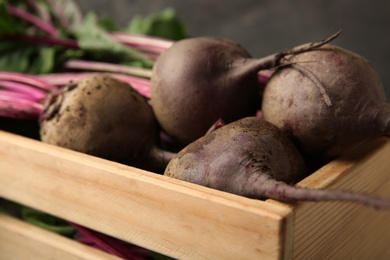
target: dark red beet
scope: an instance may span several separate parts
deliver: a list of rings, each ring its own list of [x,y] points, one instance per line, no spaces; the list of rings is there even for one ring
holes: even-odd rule
[[[169,163],[164,174],[171,177],[216,189],[252,198],[270,198],[285,201],[295,201],[299,200],[314,201],[333,201],[338,200],[358,202],[375,208],[390,209],[390,200],[372,197],[364,194],[343,191],[327,190],[315,190],[289,185],[289,183],[295,183],[304,177],[306,173],[303,159],[293,144],[280,129],[268,122],[254,117],[248,117],[223,126],[209,133],[187,146],[174,157]]]
[[[378,74],[368,61],[356,54],[336,46],[326,45],[318,49],[292,56],[284,62],[291,63],[291,66],[282,67],[273,74],[266,87],[263,98],[262,111],[264,119],[272,123],[284,131],[287,135],[293,139],[298,148],[307,156],[317,160],[328,160],[338,156],[346,150],[351,148],[364,140],[390,134],[390,110],[381,80]]]
[[[228,123],[243,117],[255,115],[259,105],[258,71],[276,67],[282,58],[288,54],[304,52],[322,45],[336,37],[337,34],[324,40],[317,42],[300,46],[285,52],[280,52],[261,59],[251,58],[250,54],[238,44],[225,39],[208,37],[193,38],[179,41],[174,44],[158,58],[153,69],[151,84],[151,99],[154,112],[161,126],[170,136],[183,145],[187,144],[204,135],[214,122],[220,119]]]

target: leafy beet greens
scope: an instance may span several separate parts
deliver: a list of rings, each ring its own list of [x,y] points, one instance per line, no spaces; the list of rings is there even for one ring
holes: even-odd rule
[[[135,16],[129,23],[127,27],[121,29],[110,17],[99,17],[92,11],[83,14],[76,1],[54,0],[46,0],[32,1],[28,0],[18,1],[0,0],[0,71],[6,71],[30,74],[42,74],[63,71],[62,63],[74,59],[81,59],[113,63],[121,65],[129,65],[135,67],[152,68],[155,57],[148,52],[141,51],[131,46],[132,44],[120,40],[113,34],[118,32],[129,35],[137,34],[154,36],[171,40],[183,39],[187,36],[183,25],[172,9],[166,9],[159,13],[149,15],[145,17]]]

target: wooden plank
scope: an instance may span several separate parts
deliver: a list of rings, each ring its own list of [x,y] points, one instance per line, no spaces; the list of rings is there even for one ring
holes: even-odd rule
[[[382,212],[353,203],[338,202],[310,203],[304,203],[297,205],[294,210],[294,230],[293,259],[390,259],[390,248],[387,243],[390,239],[390,212],[382,211]],[[364,192],[390,198],[390,138],[381,138],[366,144],[343,157],[328,164],[301,182],[300,186],[319,188],[333,188]]]
[[[283,239],[286,221],[292,210],[284,205],[276,205],[262,201],[253,200],[191,184],[83,154],[4,132],[0,132],[0,196],[29,206],[80,224],[118,238],[167,255],[182,259],[280,259],[287,249],[288,243]]]
[[[105,259],[110,260],[121,259],[117,257],[104,252],[82,244],[70,239],[49,231],[37,227],[22,221],[0,213],[0,259],[3,260],[26,259],[38,259],[42,260],[49,259],[86,260],[87,259],[92,260]]]

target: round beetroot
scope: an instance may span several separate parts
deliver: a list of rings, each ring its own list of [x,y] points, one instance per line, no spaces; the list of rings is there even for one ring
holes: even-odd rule
[[[366,59],[352,52],[333,45],[326,45],[318,49],[291,56],[283,62],[290,64],[282,67],[273,74],[265,89],[262,105],[262,111],[264,119],[272,123],[284,131],[295,143],[304,154],[313,158],[326,160],[336,157],[346,150],[364,140],[389,133],[389,119],[390,111],[380,77],[373,67]]]
[[[222,118],[225,122],[230,122],[244,116],[254,115],[258,107],[257,70],[248,77],[241,77],[228,71],[233,71],[237,60],[244,61],[250,58],[250,54],[239,45],[229,40],[209,37],[182,40],[176,43],[159,57],[154,67],[151,85],[151,99],[154,111],[160,124],[174,139],[183,144],[187,144],[205,134],[208,129],[217,119]]]
[[[157,147],[159,134],[159,128],[151,108],[146,99],[129,85],[104,74],[99,74],[84,78],[79,81],[70,84],[58,94],[49,99],[45,106],[45,110],[41,117],[40,124],[41,141],[48,143],[111,160],[150,170],[165,167],[172,154],[161,150]]]
[[[269,188],[277,181],[288,183],[294,183],[306,176],[306,170],[303,158],[293,144],[280,129],[268,122],[255,117],[246,117],[225,125],[207,134],[188,145],[172,158],[165,170],[164,175],[209,187],[253,198],[265,198],[270,196]]]
[[[270,198],[285,201],[347,201],[361,203],[374,208],[390,210],[390,200],[361,193],[336,190],[313,189],[291,185],[305,177],[306,172],[303,158],[291,141],[280,129],[268,122],[254,117],[247,117],[220,127],[195,141],[187,146],[171,159],[164,173],[167,176],[189,182],[251,198],[259,199]]]
[[[204,135],[214,122],[220,119],[228,123],[244,117],[255,115],[260,103],[258,73],[262,70],[273,68],[279,65],[282,58],[287,55],[314,49],[334,39],[339,34],[335,34],[330,37],[317,42],[302,45],[286,51],[280,52],[258,59],[252,58],[248,52],[238,44],[226,39],[211,37],[201,37],[182,40],[175,43],[169,49],[159,56],[154,66],[151,81],[151,99],[154,112],[162,128],[175,140],[180,144],[185,145]]]

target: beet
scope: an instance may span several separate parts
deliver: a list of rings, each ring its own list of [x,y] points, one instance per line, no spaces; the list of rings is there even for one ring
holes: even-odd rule
[[[267,84],[263,95],[262,112],[264,119],[272,123],[281,129],[290,137],[305,156],[315,160],[329,160],[338,156],[363,141],[390,133],[390,111],[380,77],[373,67],[366,59],[352,52],[333,45],[327,45],[320,48],[288,57],[284,62],[291,64],[279,68],[273,75]]]
[[[300,46],[287,51],[277,53],[261,59],[255,59],[240,45],[227,39],[212,37],[201,37],[182,40],[175,43],[158,57],[153,69],[151,80],[151,99],[154,112],[162,128],[174,139],[180,144],[185,145],[204,135],[214,122],[220,119],[228,123],[243,117],[255,115],[260,105],[258,73],[262,70],[269,69],[279,65],[281,59],[288,54],[304,52],[308,50],[317,48],[335,38],[338,33],[324,40]]]
[[[390,209],[390,200],[372,197],[365,194],[333,190],[316,190],[289,185],[291,183],[296,183],[307,175],[303,159],[289,138],[279,129],[267,121],[253,117],[247,117],[221,127],[209,133],[187,146],[171,159],[165,171],[164,175],[212,188],[256,199],[270,198],[285,201],[295,201],[299,200],[314,201],[326,201],[339,200],[359,202],[372,207]]]
[[[150,170],[165,167],[172,154],[158,148],[159,136],[159,127],[152,110],[146,99],[128,84],[103,74],[96,74],[70,84],[64,89],[52,96],[45,105],[45,112],[41,115],[40,126],[41,141],[114,161]]]

